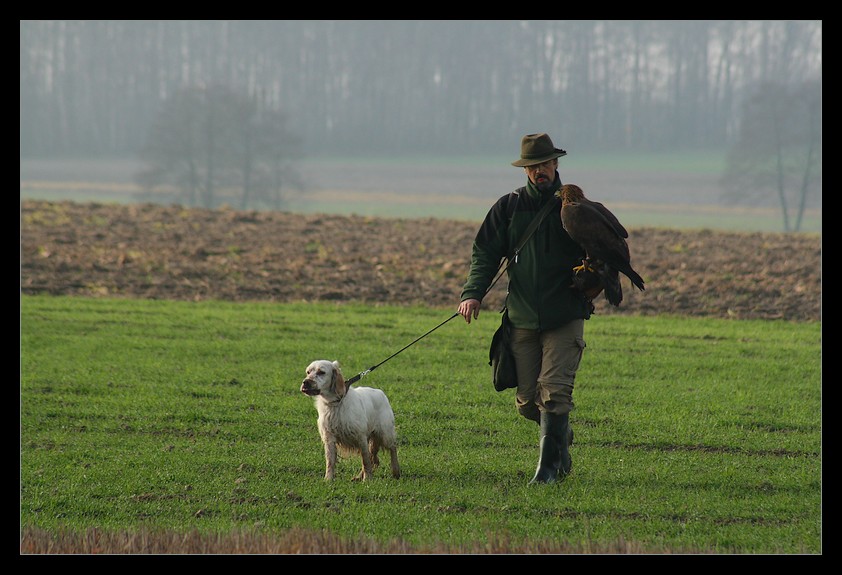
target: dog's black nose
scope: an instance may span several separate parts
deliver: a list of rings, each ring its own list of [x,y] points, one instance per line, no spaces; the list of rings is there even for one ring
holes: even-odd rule
[[[306,379],[301,382],[301,392],[310,395],[319,395],[319,387],[317,383],[311,379]]]
[[[314,381],[309,379],[304,379],[301,385],[300,391],[308,395],[319,395],[319,390],[317,385]]]

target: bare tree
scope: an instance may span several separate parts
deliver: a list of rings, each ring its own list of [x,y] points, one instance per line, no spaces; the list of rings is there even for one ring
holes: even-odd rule
[[[286,115],[276,110],[262,109],[257,117],[255,140],[257,145],[254,151],[257,166],[254,189],[255,202],[276,209],[282,209],[285,189],[304,190],[301,178],[294,163],[302,157],[301,146],[301,138],[288,129]],[[244,184],[243,205],[248,203]]]
[[[203,194],[203,165],[201,144],[202,100],[196,90],[183,90],[176,93],[166,101],[155,121],[148,131],[146,142],[139,155],[145,166],[134,178],[147,195],[165,193],[175,190],[174,200],[179,201],[191,206],[198,205],[198,200]]]
[[[298,188],[300,181],[290,162],[298,158],[298,138],[287,130],[283,114],[275,110],[263,109],[257,99],[241,96],[226,87],[216,86],[209,88],[191,88],[180,91],[167,100],[150,130],[141,154],[145,166],[136,176],[136,181],[143,187],[146,197],[170,192],[176,201],[211,208],[223,202],[237,199],[240,209],[269,204],[278,210],[282,204],[281,188],[287,185]]]
[[[781,209],[784,231],[800,231],[805,209],[814,197],[821,198],[822,170],[822,81],[813,81],[797,86],[770,83],[763,85],[745,106],[739,137],[729,154],[727,167],[721,181],[725,192],[725,198],[733,201],[758,202],[764,197],[774,196]]]

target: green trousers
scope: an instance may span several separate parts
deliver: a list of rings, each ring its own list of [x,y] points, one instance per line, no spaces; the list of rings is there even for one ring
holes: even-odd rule
[[[518,384],[515,401],[518,412],[527,419],[540,422],[540,410],[562,415],[571,411],[574,407],[573,396],[574,381],[586,344],[583,337],[584,319],[572,321],[557,329],[546,331],[542,331],[514,328],[512,334],[512,345],[518,377]]]

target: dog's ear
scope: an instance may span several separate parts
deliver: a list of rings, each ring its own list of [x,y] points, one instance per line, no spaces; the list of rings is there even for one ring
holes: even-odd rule
[[[332,362],[333,367],[331,385],[334,389],[336,394],[341,398],[346,394],[347,389],[345,383],[344,377],[337,361]]]

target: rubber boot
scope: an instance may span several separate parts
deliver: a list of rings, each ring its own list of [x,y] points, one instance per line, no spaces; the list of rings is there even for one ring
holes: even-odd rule
[[[540,459],[534,476],[529,484],[544,483],[552,483],[568,474],[572,468],[572,462],[569,452],[569,446],[572,442],[572,434],[569,425],[569,414],[560,415],[541,411],[541,422]]]
[[[559,474],[562,478],[570,473],[572,469],[572,458],[569,451],[569,446],[573,445],[573,431],[569,424],[569,413],[561,415],[549,414],[553,417],[558,419],[557,427],[558,429],[560,460]]]

